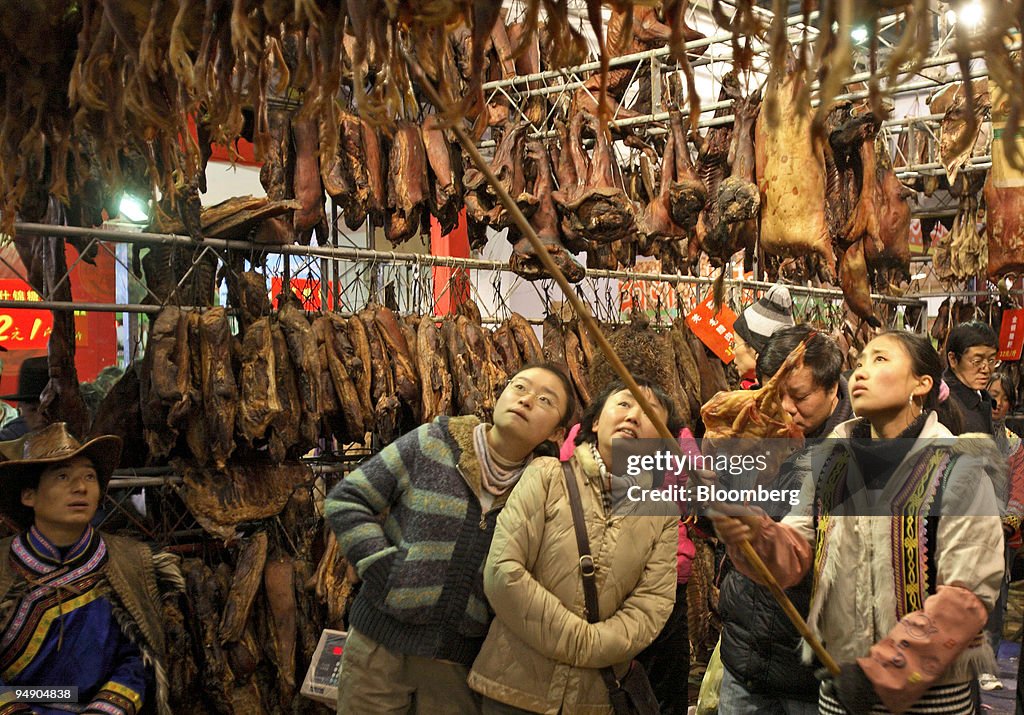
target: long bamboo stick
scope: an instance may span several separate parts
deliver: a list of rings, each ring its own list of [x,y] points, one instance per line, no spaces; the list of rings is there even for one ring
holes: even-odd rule
[[[607,339],[586,305],[576,294],[513,199],[492,172],[488,163],[459,123],[455,122],[450,126],[457,138],[494,190],[522,233],[527,238],[545,269],[558,285],[583,323],[591,338],[604,353],[612,367],[633,395],[662,438],[676,446],[676,439],[660,416],[654,409]],[[778,582],[748,541],[741,545],[744,556],[767,586],[790,620],[828,670],[835,675],[839,673],[839,667],[810,630],[782,589]],[[402,47],[401,49],[410,70],[421,88],[435,107],[442,108],[445,104],[417,61]]]

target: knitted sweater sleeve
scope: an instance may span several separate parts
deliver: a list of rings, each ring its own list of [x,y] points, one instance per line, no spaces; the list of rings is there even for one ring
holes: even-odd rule
[[[426,438],[431,425],[427,424],[406,434],[390,444],[347,476],[332,489],[325,502],[325,515],[346,558],[361,578],[374,563],[395,553],[398,548],[391,543],[383,529],[381,515],[400,500],[402,494],[410,488],[410,476],[420,450],[421,439]]]

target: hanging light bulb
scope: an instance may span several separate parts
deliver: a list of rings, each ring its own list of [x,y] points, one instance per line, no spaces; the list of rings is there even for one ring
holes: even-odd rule
[[[858,44],[862,44],[867,41],[869,35],[868,30],[865,26],[856,26],[851,32],[851,39]]]
[[[984,18],[985,13],[984,8],[978,0],[973,1],[963,5],[956,14],[957,22],[962,23],[967,28],[972,29],[978,26]]]
[[[123,195],[119,204],[119,213],[122,218],[135,223],[143,223],[149,221],[149,212],[148,207],[144,202],[137,198],[127,193]]]

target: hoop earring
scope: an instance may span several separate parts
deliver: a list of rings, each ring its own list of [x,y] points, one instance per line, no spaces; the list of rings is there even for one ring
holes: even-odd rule
[[[920,416],[923,412],[923,405],[919,407],[914,398],[912,393],[908,398],[908,404],[918,408],[918,413],[915,418]]]

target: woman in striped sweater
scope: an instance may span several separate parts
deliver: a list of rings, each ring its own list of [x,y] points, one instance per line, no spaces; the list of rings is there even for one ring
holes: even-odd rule
[[[486,636],[492,613],[483,592],[482,569],[491,541],[497,516],[535,451],[544,441],[560,440],[575,409],[574,387],[562,371],[552,364],[526,367],[514,375],[495,403],[492,424],[483,423],[476,416],[440,417],[397,439],[339,483],[326,498],[326,516],[350,565],[363,582],[349,613],[350,630],[343,657],[337,713],[474,713],[480,700],[465,684],[469,669]]]

